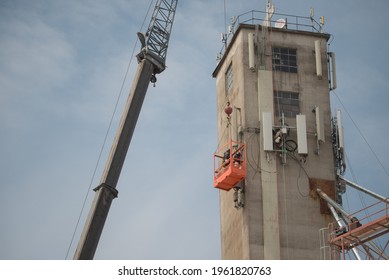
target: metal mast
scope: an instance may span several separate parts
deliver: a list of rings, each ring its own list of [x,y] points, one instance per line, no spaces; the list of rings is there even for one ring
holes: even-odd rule
[[[137,56],[139,64],[119,126],[118,130],[113,143],[111,149],[99,186],[94,189],[96,193],[75,254],[73,259],[93,259],[111,204],[113,199],[117,197],[118,192],[116,188],[117,184],[140,112],[148,87],[150,81],[156,83],[155,75],[160,73],[165,70],[165,66],[168,45],[173,22],[178,0],[158,0],[155,7],[151,21],[146,34],[137,33],[142,45],[141,51]]]

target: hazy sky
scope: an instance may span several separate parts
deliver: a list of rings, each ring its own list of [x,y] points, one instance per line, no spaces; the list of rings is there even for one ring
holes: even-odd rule
[[[48,1],[42,0],[0,0],[0,259],[65,259],[98,158],[139,30],[151,1],[119,0]],[[114,200],[96,253],[95,259],[220,259],[219,205],[218,191],[213,188],[213,153],[217,147],[215,80],[210,76],[216,65],[216,56],[221,47],[220,34],[225,29],[223,0],[180,0],[178,6],[167,57],[167,70],[158,76],[156,87],[149,88],[118,185],[119,197]],[[389,167],[388,124],[389,87],[387,83],[389,74],[387,15],[389,2],[385,0],[364,1],[274,0],[277,12],[309,16],[310,7],[315,7],[315,17],[326,16],[324,31],[335,35],[329,50],[335,51],[337,60],[338,88],[332,95],[332,109],[343,109],[347,156],[350,161],[346,177],[389,197],[388,172]],[[92,184],[92,190],[98,184],[137,65],[135,58],[130,68],[107,141]],[[266,0],[226,1],[227,19],[251,10],[265,10]],[[371,202],[366,196],[361,197],[349,189],[344,199],[346,210],[354,211]],[[72,258],[94,194],[91,189],[67,259]],[[349,114],[344,111],[339,98]]]

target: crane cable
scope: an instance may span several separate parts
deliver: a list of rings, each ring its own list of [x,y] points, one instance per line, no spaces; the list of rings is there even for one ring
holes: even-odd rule
[[[121,98],[125,83],[126,82],[130,67],[131,67],[135,51],[137,47],[138,41],[136,39],[132,50],[131,57],[126,70],[122,83],[114,108],[107,130],[99,153],[98,157],[88,189],[85,197],[83,203],[76,225],[74,230],[72,236],[65,258],[65,260],[67,259],[75,237],[85,206],[97,171],[107,140],[109,133],[111,129],[114,117],[115,117],[119,102]],[[149,7],[141,25],[140,30],[142,30],[147,19],[152,6],[154,0],[151,0]]]

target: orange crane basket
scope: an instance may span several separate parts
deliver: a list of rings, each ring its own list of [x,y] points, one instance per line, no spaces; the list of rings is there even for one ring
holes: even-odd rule
[[[227,144],[220,148],[214,155],[214,187],[220,189],[224,190],[229,191],[246,177],[246,153],[245,144],[231,140],[229,140]]]

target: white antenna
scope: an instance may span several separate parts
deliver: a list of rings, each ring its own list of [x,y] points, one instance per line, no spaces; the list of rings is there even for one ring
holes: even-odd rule
[[[302,114],[298,114],[300,115],[296,115],[297,136],[297,140],[298,154],[303,155],[307,155],[308,153],[307,135],[306,124],[306,116]]]
[[[334,52],[333,52],[328,53],[330,54],[332,70],[331,73],[332,85],[331,90],[335,90],[337,88],[336,71],[335,54]]]
[[[249,33],[248,36],[248,40],[249,58],[249,69],[253,72],[255,72],[255,50],[254,38],[255,34],[251,33]]]
[[[317,142],[320,143],[324,143],[325,141],[324,121],[324,116],[322,111],[320,107],[316,105],[313,111],[314,111],[316,119],[316,132]]]
[[[272,0],[268,0],[266,7],[266,15],[263,24],[263,26],[268,27],[272,26],[271,25],[271,19],[273,15],[275,12],[275,6],[272,2]]]
[[[337,110],[337,123],[338,137],[339,147],[342,152],[344,151],[344,129],[342,123],[342,114],[340,110]]]
[[[319,80],[323,79],[322,78],[322,70],[321,53],[321,47],[320,40],[315,40],[315,50],[316,68],[316,73]]]
[[[324,121],[324,117],[322,109],[318,106],[315,106],[312,111],[314,114],[315,112],[316,128],[316,140],[317,147],[314,154],[319,155],[320,149],[320,144],[324,143],[325,141],[325,134],[324,127],[325,129]]]
[[[234,29],[236,21],[236,17],[234,16],[232,16],[231,19],[231,23],[228,28],[229,28],[229,33],[234,33]]]
[[[314,9],[312,6],[310,9],[310,17],[313,18],[314,16]]]

